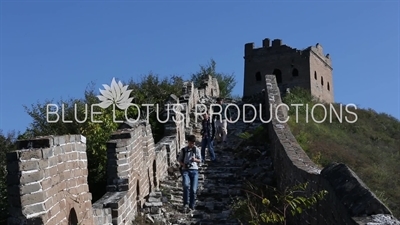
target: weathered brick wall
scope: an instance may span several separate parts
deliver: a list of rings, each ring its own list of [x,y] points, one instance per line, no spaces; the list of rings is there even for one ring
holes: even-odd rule
[[[204,77],[199,88],[195,88],[193,82],[185,82],[184,84],[182,96],[178,99],[180,104],[184,105],[183,113],[185,114],[185,118],[189,118],[190,113],[199,102],[200,99],[204,97],[216,97],[220,96],[220,91],[218,81],[217,79],[209,75]],[[185,119],[185,125],[187,129],[191,125],[189,120]]]
[[[137,212],[137,208],[142,206],[144,202],[144,197],[154,190],[156,181],[156,175],[153,169],[153,163],[155,163],[155,146],[151,131],[150,125],[144,121],[140,121],[135,123],[126,123],[121,126],[120,129],[113,133],[110,139],[107,143],[107,168],[108,180],[107,193],[93,205],[95,211],[99,216],[96,217],[96,224],[103,224],[100,222],[111,219],[104,219],[104,216],[109,217],[109,215],[104,208],[111,208],[111,218],[112,224],[129,224],[134,218]]]
[[[10,212],[11,217],[9,219],[8,224],[40,224],[49,225],[68,224],[70,216],[73,221],[74,211],[76,214],[76,220],[86,225],[93,224],[92,208],[91,201],[91,193],[88,192],[87,175],[86,141],[84,137],[79,135],[67,135],[65,136],[59,136],[39,137],[32,140],[22,141],[18,142],[19,150],[7,154],[7,167],[8,173],[7,177]]]
[[[127,224],[134,219],[138,204],[150,187],[147,181],[147,172],[149,162],[154,156],[153,150],[148,142],[148,136],[146,124],[141,122],[130,124],[125,124],[111,136],[110,141],[107,142],[107,168],[108,180],[107,193],[98,201],[94,204],[94,208],[102,208],[104,204],[106,208],[111,208],[113,224]]]
[[[208,76],[205,76],[200,87],[198,89],[199,97],[207,96],[210,97],[215,97],[220,95],[220,91],[219,87],[218,80],[210,75],[206,75]]]
[[[310,75],[310,80],[311,94],[316,97],[322,101],[329,103],[334,102],[334,89],[332,71],[332,66],[331,59],[329,55],[324,55],[323,48],[320,44],[316,44],[316,46],[309,47],[309,53]]]
[[[108,143],[108,174],[109,184],[107,188],[108,192],[99,200],[93,205],[95,217],[95,224],[102,225],[107,221],[112,221],[113,225],[129,224],[134,218],[138,209],[143,206],[146,196],[158,186],[160,181],[167,176],[167,169],[175,163],[180,149],[183,147],[185,140],[185,126],[189,121],[183,122],[179,122],[180,118],[177,118],[173,108],[170,106],[169,111],[168,120],[165,125],[165,136],[155,145],[152,135],[150,125],[144,121],[133,123],[127,122],[123,125],[112,135],[111,139]],[[216,79],[209,76],[204,82],[200,89],[194,88],[193,83],[189,82],[185,83],[183,89],[183,95],[179,98],[172,94],[166,102],[168,104],[186,104],[186,108],[181,111],[189,114],[200,98],[206,96],[215,97],[219,92],[218,83]],[[179,107],[174,109],[179,111]]]
[[[327,190],[328,194],[325,199],[319,202],[317,206],[304,212],[300,218],[290,218],[290,220],[299,221],[304,221],[300,224],[314,224],[318,225],[339,224],[356,224],[354,217],[362,218],[367,215],[382,214],[392,215],[390,211],[361,181],[356,174],[342,164],[338,165],[334,164],[327,167],[322,170],[315,164],[310,159],[299,145],[290,130],[287,124],[280,122],[286,120],[287,116],[287,112],[285,107],[279,107],[278,118],[275,115],[276,106],[282,103],[278,86],[274,75],[265,75],[266,88],[265,97],[265,105],[268,119],[272,117],[272,121],[268,125],[268,135],[275,164],[274,169],[277,175],[277,182],[280,189],[300,183],[309,182],[308,194],[318,191]],[[270,110],[272,110],[273,115],[270,115]]]
[[[243,96],[248,97],[260,92],[265,86],[263,78],[263,74],[275,74],[279,73],[277,81],[282,93],[285,92],[287,88],[300,87],[307,89],[314,96],[326,102],[334,102],[332,68],[331,58],[327,55],[324,55],[323,49],[320,43],[302,50],[293,48],[285,44],[279,39],[273,39],[270,46],[270,39],[267,38],[263,40],[263,47],[255,48],[254,43],[246,43],[244,49],[244,88]],[[293,72],[297,70],[297,75]],[[321,78],[324,81],[321,83]],[[315,73],[317,77],[314,78]]]
[[[169,120],[165,123],[165,137],[155,144],[150,124],[145,121],[123,123],[111,136],[107,144],[107,193],[92,205],[91,200],[91,195],[88,191],[87,176],[87,165],[85,137],[78,135],[72,135],[56,137],[44,137],[20,142],[20,146],[25,147],[32,142],[34,149],[30,150],[21,150],[7,154],[8,166],[8,180],[11,217],[8,224],[23,224],[24,220],[31,224],[44,224],[49,225],[68,224],[68,218],[72,209],[77,213],[77,221],[85,225],[130,225],[139,210],[143,205],[147,196],[158,187],[161,180],[167,176],[167,169],[176,162],[178,152],[185,143],[185,125],[191,121],[179,122],[180,118],[176,118],[174,110],[170,108]],[[188,115],[192,112],[195,105],[203,96],[214,97],[219,96],[219,87],[216,79],[208,75],[199,89],[194,87],[192,82],[185,82],[183,95],[179,98],[173,95],[167,100],[167,104],[187,104],[186,108],[181,110]],[[179,111],[179,107],[174,109]]]
[[[138,209],[142,207],[145,201],[145,197],[159,186],[160,181],[167,175],[167,170],[169,166],[176,162],[176,155],[178,150],[183,144],[183,138],[178,139],[177,132],[175,135],[167,136],[162,139],[155,145],[152,135],[150,125],[144,121],[140,121],[135,123],[126,123],[117,131],[112,135],[111,139],[108,143],[108,180],[109,184],[107,188],[108,192],[94,204],[95,224],[104,224],[104,221],[112,221],[113,224],[130,224],[134,218]],[[175,131],[183,132],[183,123],[177,125]],[[172,134],[172,129],[169,129],[169,133]]]

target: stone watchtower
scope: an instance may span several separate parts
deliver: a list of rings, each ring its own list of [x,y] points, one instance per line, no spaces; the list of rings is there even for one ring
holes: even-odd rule
[[[270,39],[267,38],[263,40],[263,46],[260,48],[254,48],[254,43],[249,43],[245,44],[244,85],[244,90],[243,97],[247,97],[261,92],[265,87],[264,76],[268,74],[275,74],[281,92],[285,92],[287,88],[292,88],[298,86],[310,90],[311,94],[321,101],[329,103],[334,102],[332,71],[333,70],[329,54],[324,55],[322,46],[318,44],[309,47],[303,50],[299,50],[282,44],[282,40],[278,39],[273,40],[270,46]]]

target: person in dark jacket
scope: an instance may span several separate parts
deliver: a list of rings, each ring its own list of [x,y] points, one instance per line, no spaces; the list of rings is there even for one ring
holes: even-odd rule
[[[212,119],[213,121],[215,120],[216,127],[217,133],[217,137],[221,136],[220,137],[218,143],[222,142],[221,141],[225,144],[227,143],[226,141],[228,132],[227,127],[227,120],[231,121],[231,114],[230,110],[227,106],[227,105],[223,103],[223,99],[221,98],[217,98],[217,103],[220,107],[215,106],[213,111],[216,112],[222,112],[219,114],[215,114]]]
[[[201,135],[202,135],[201,148],[201,154],[203,164],[205,161],[205,149],[208,148],[209,155],[213,163],[216,159],[213,146],[213,143],[215,135],[215,125],[214,120],[211,120],[208,114],[209,113],[205,113],[203,117]]]

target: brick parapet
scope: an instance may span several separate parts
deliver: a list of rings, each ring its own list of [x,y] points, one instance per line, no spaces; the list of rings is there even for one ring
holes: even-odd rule
[[[287,123],[283,123],[287,118],[287,109],[284,107],[275,107],[282,103],[278,86],[274,75],[265,75],[265,102],[264,106],[267,113],[267,117],[272,119],[268,126],[268,136],[273,158],[275,163],[274,168],[277,175],[277,182],[280,189],[281,189],[301,183],[308,182],[309,184],[307,191],[308,194],[323,190],[327,190],[328,194],[325,199],[319,202],[317,206],[305,211],[299,218],[289,218],[290,221],[307,221],[307,224],[358,224],[354,218],[366,217],[367,215],[382,214],[391,215],[390,211],[362,182],[354,172],[343,164],[332,164],[323,169],[316,165],[307,155],[297,142],[290,129]],[[278,110],[277,117],[275,115],[276,110]],[[274,113],[271,117],[270,112]],[[348,188],[349,185],[354,188]]]
[[[29,140],[19,141],[17,144],[20,150],[15,151],[7,154],[7,168],[8,174],[7,182],[9,193],[10,213],[9,224],[18,224],[35,221],[42,221],[42,224],[61,224],[66,222],[72,209],[78,212],[77,216],[80,221],[85,221],[86,224],[93,224],[91,206],[91,195],[88,190],[87,179],[87,175],[86,138],[80,135],[66,135],[64,136],[55,136],[39,137]]]

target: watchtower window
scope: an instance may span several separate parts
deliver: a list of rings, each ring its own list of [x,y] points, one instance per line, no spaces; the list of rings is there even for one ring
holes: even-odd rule
[[[274,69],[273,73],[276,77],[277,83],[280,84],[282,83],[282,74],[281,70],[277,69]]]
[[[321,84],[323,87],[324,84],[323,77],[321,75]]]
[[[296,77],[299,76],[299,73],[297,69],[295,67],[292,71],[292,76]]]
[[[314,75],[315,80],[317,80],[317,72],[315,70]]]
[[[327,84],[327,90],[330,91],[330,85],[328,81]]]
[[[256,74],[256,81],[261,81],[261,73],[258,71]]]

